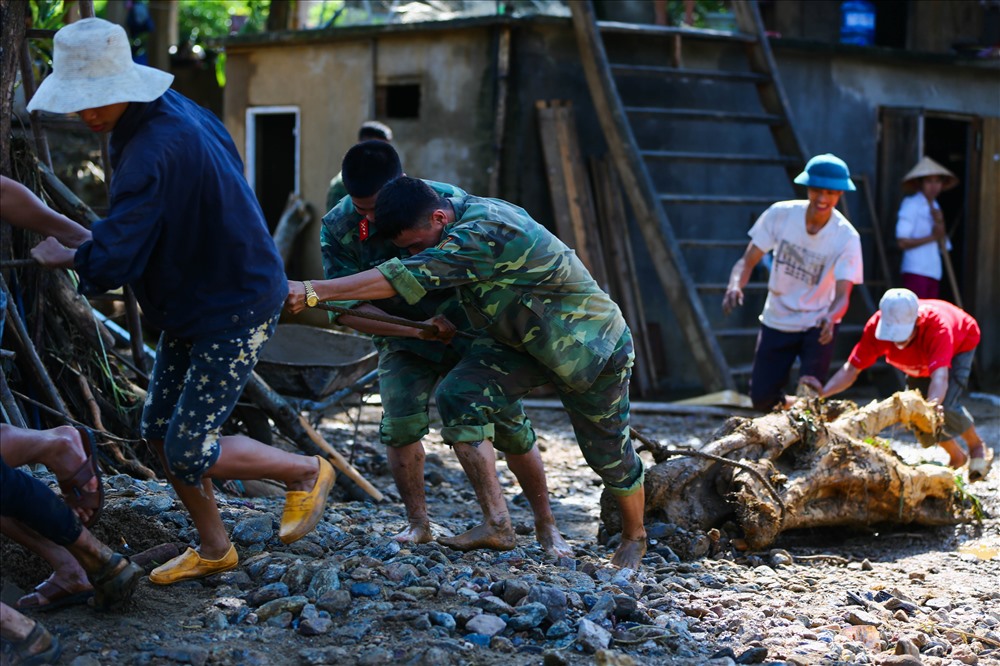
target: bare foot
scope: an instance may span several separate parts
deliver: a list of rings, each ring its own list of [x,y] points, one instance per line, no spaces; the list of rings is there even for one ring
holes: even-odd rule
[[[513,529],[508,523],[505,527],[483,524],[477,526],[462,534],[452,537],[438,537],[438,542],[448,547],[462,551],[467,551],[482,548],[501,551],[511,550],[516,547],[516,539]]]
[[[395,541],[405,544],[423,544],[432,541],[433,537],[429,523],[425,522],[421,523],[411,523],[405,530],[393,537]]]
[[[622,537],[621,543],[613,556],[611,561],[612,565],[621,568],[628,568],[634,570],[638,569],[642,558],[645,554],[647,549],[646,538],[644,536],[638,539],[633,539]]]
[[[540,525],[536,523],[535,530],[537,540],[546,553],[556,558],[565,557],[572,557],[573,553],[572,549],[569,544],[565,541],[554,524]]]

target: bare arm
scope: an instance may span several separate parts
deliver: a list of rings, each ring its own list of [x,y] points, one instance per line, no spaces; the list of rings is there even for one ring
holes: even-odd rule
[[[733,266],[722,305],[723,311],[727,315],[736,307],[743,305],[744,298],[742,290],[746,285],[754,268],[766,253],[750,241],[743,255]]]
[[[834,322],[840,320],[846,312],[849,305],[850,295],[854,284],[848,280],[837,280],[835,287],[835,298],[827,313],[820,321],[821,330],[819,338],[820,344],[828,344],[833,340]]]
[[[375,300],[387,298],[396,295],[396,291],[382,273],[375,269],[370,269],[359,273],[339,278],[312,281],[313,287],[320,301],[343,300]],[[291,314],[297,314],[306,309],[304,283],[297,281],[289,281],[289,292],[284,305]]]
[[[931,374],[927,393],[926,400],[941,406],[946,395],[950,376],[949,368],[945,367],[935,369]]]
[[[860,369],[856,368],[849,362],[845,362],[843,366],[828,380],[825,386],[820,384],[817,378],[810,376],[804,376],[800,378],[800,382],[816,390],[820,397],[824,398],[841,392],[852,386],[860,373]]]
[[[49,208],[31,191],[16,181],[0,175],[0,218],[16,227],[32,230],[42,235],[53,237],[67,247],[76,248],[91,238],[91,232],[81,225]]]

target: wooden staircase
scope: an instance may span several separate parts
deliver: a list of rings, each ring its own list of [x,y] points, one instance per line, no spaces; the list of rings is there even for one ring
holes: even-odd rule
[[[668,301],[707,390],[735,389],[751,366],[760,313],[767,293],[765,268],[759,268],[745,290],[745,306],[726,319],[720,309],[731,267],[749,243],[746,232],[760,213],[775,201],[797,198],[791,181],[804,167],[808,154],[795,128],[755,1],[737,0],[731,4],[739,30],[732,32],[597,21],[590,0],[569,3],[588,85],[611,154]],[[861,327],[841,326],[843,333]]]

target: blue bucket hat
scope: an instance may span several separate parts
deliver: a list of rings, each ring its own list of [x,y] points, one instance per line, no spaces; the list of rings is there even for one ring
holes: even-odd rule
[[[806,165],[805,170],[794,179],[794,183],[813,188],[843,191],[855,191],[856,187],[851,180],[849,170],[845,162],[832,154],[828,153],[812,157]]]

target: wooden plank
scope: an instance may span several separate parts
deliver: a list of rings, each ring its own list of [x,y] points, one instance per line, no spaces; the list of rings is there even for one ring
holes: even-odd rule
[[[630,106],[624,108],[625,112],[631,115],[658,116],[678,120],[687,120],[703,122],[729,122],[753,124],[763,124],[778,125],[786,122],[785,117],[778,115],[703,109],[682,109],[658,107],[650,107]]]
[[[737,196],[701,194],[676,194],[662,193],[658,195],[660,201],[665,203],[684,204],[707,204],[730,205],[769,205],[788,197],[760,196],[743,195]]]
[[[613,74],[622,77],[673,77],[700,81],[713,80],[752,83],[767,81],[769,77],[765,75],[753,72],[732,72],[721,70],[681,68],[659,66],[623,64],[610,64]]]
[[[612,78],[603,44],[598,33],[592,4],[588,0],[570,3],[572,19],[586,79],[600,124],[626,194],[630,203],[660,281],[705,388],[709,390],[734,389],[735,385],[718,342],[712,334],[710,324],[687,269],[682,254],[642,159]]]
[[[776,164],[783,165],[791,163],[797,163],[797,159],[785,156],[775,156],[754,154],[717,153],[707,152],[650,150],[640,152],[645,159],[656,159],[701,162],[720,162],[754,164]]]
[[[661,37],[670,36],[680,36],[686,39],[694,39],[726,42],[750,42],[755,39],[754,35],[723,31],[688,27],[662,26],[651,24],[638,24],[609,21],[596,21],[596,27],[603,34],[642,35]]]
[[[592,158],[590,164],[595,193],[598,225],[605,253],[612,296],[619,305],[632,332],[636,358],[632,379],[637,383],[639,395],[646,394],[656,386],[657,382],[655,365],[645,319],[645,314],[638,286],[628,233],[628,222],[626,218],[619,185],[609,158]]]
[[[982,118],[982,147],[980,155],[979,194],[979,214],[973,229],[976,244],[973,299],[970,304],[970,311],[980,324],[982,336],[977,353],[983,373],[979,377],[996,377],[1000,369],[1000,316],[996,316],[1000,308],[1000,283],[997,279],[997,263],[1000,258],[1000,189],[997,185],[1000,181],[1000,117]]]
[[[600,240],[596,232],[596,216],[588,178],[583,166],[572,104],[568,102],[554,102],[537,101],[536,107],[539,118],[539,127],[557,227],[561,239],[576,251],[581,260],[601,287],[607,289],[607,274],[600,249]]]
[[[502,152],[504,137],[510,62],[511,29],[508,24],[499,28],[496,61],[496,96],[493,137],[493,159],[489,175],[488,196],[494,198],[499,197],[500,187],[500,175],[502,164]]]

